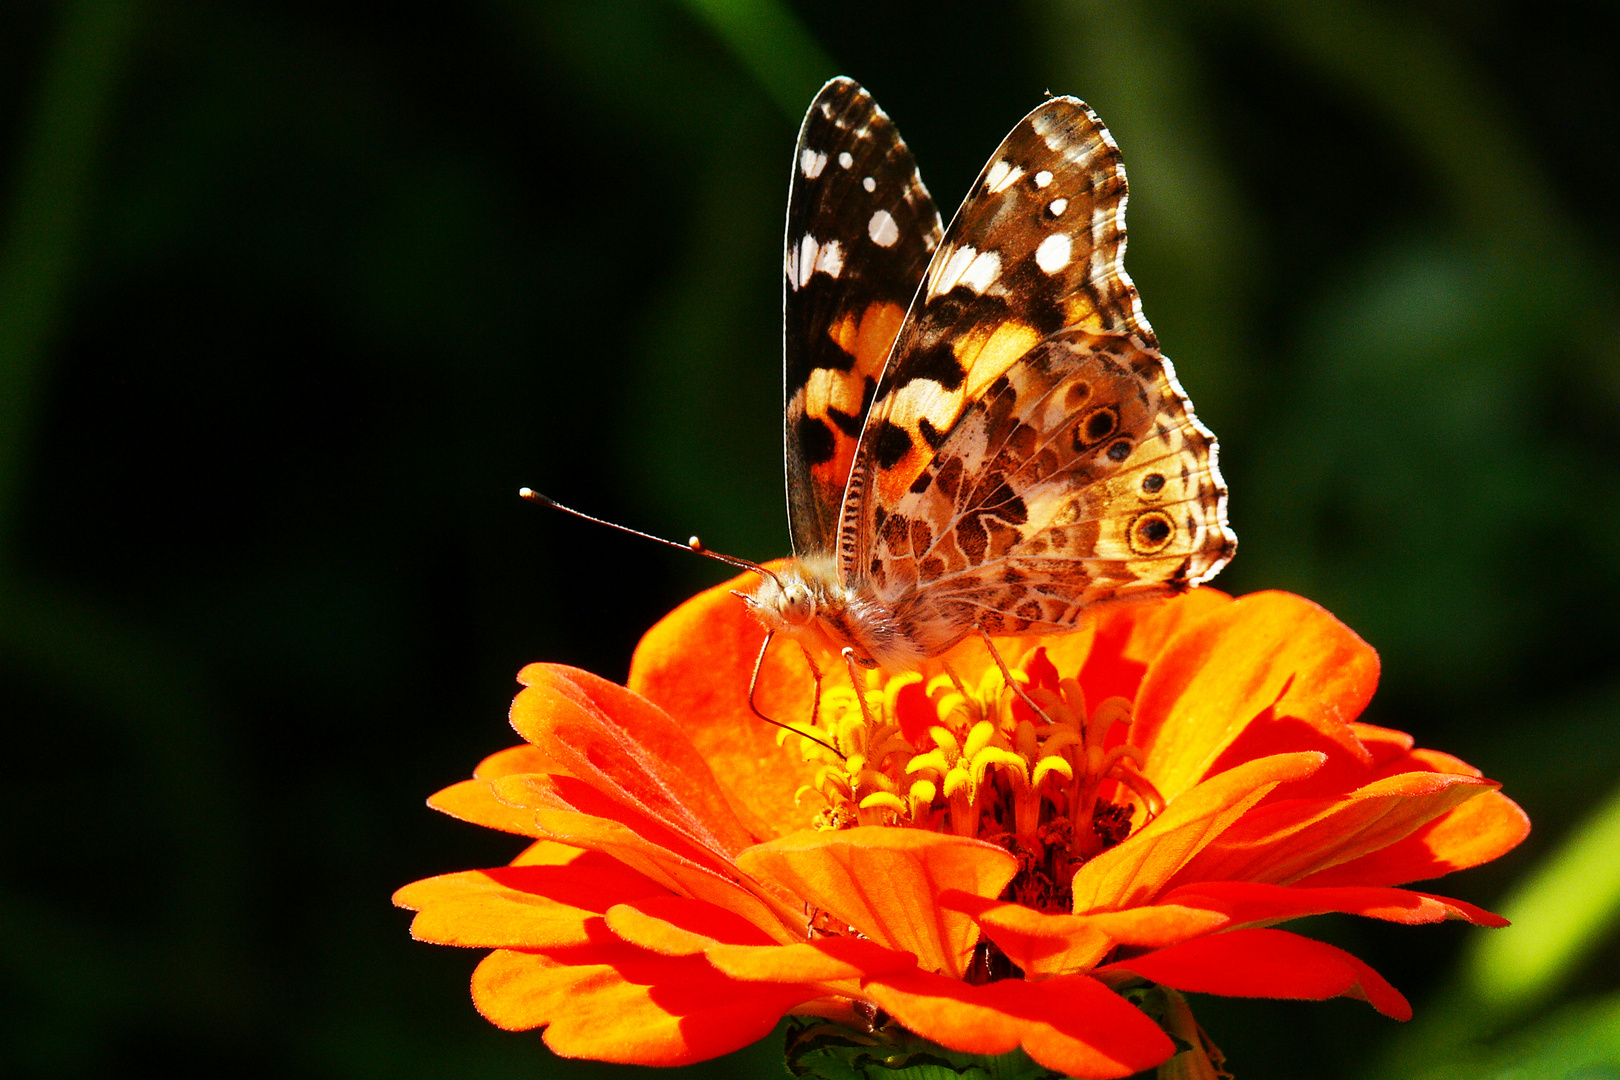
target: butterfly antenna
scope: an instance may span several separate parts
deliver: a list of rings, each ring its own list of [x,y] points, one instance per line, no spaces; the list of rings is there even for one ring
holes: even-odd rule
[[[528,501],[552,508],[581,519],[677,549],[698,554],[728,565],[752,572],[771,579],[781,588],[782,584],[779,577],[769,569],[748,560],[715,552],[708,548],[694,535],[684,544],[593,516],[562,504],[528,487],[524,487],[519,490],[520,497]]]

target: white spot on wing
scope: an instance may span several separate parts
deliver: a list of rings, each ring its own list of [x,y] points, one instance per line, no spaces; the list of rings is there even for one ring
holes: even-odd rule
[[[841,168],[848,169],[853,165],[853,159],[851,154],[846,151],[838,154],[838,161]]]
[[[1043,272],[1052,275],[1070,263],[1072,255],[1072,239],[1066,234],[1059,233],[1048,236],[1037,248],[1035,254],[1036,263]]]
[[[1001,263],[999,253],[992,251],[986,251],[978,254],[962,272],[958,284],[966,286],[978,294],[983,294],[999,275]]]
[[[818,177],[824,168],[827,161],[827,155],[807,148],[802,151],[800,159],[800,170],[807,179],[814,179]]]
[[[813,236],[807,233],[801,240],[798,262],[798,281],[800,288],[807,284],[814,271],[819,251],[819,246]]]
[[[798,278],[799,248],[794,246],[788,248],[786,253],[785,270],[787,282],[793,291],[797,291],[800,286]]]
[[[840,275],[843,264],[843,255],[841,246],[837,240],[831,240],[822,245],[816,260],[815,271],[825,273],[835,279]]]
[[[893,393],[887,414],[890,421],[908,430],[916,430],[920,420],[927,419],[937,431],[949,430],[957,415],[959,397],[948,391],[936,380],[925,378],[915,378]]]
[[[958,282],[963,272],[977,255],[977,250],[969,246],[964,246],[953,250],[941,261],[936,257],[935,265],[939,269],[932,275],[928,285],[928,298],[932,298],[950,291]]]
[[[1032,122],[1032,126],[1036,133],[1041,136],[1047,147],[1054,152],[1062,150],[1065,144],[1062,130],[1056,121],[1056,117],[1053,112],[1049,111],[1036,116]]]
[[[862,185],[865,191],[869,193],[874,192],[876,186],[874,178],[870,177],[865,177],[862,182]]]
[[[1047,186],[1053,178],[1053,174],[1047,170],[1041,170],[1032,178],[1038,188],[1043,188]]]
[[[991,167],[985,181],[987,189],[990,193],[998,193],[1004,190],[1024,174],[1024,169],[1013,166],[1005,160],[997,160]]]
[[[1060,216],[1066,210],[1069,200],[1065,198],[1059,198],[1052,201],[1048,207],[1049,212],[1054,216]]]
[[[868,230],[871,240],[879,246],[887,248],[895,243],[899,236],[899,230],[892,216],[885,210],[880,209],[871,216],[868,225]]]

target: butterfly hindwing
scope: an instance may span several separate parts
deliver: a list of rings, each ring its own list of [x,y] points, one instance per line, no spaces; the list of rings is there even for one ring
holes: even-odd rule
[[[1229,560],[1235,543],[1225,523],[1226,490],[1215,462],[1213,437],[1195,418],[1167,360],[1132,334],[1098,334],[1074,327],[1047,337],[975,400],[901,500],[877,508],[866,573],[878,595],[892,597],[903,624],[925,640],[954,640],[981,624],[990,633],[1056,632],[1071,627],[1085,607],[1102,601],[1165,592],[1204,581]]]
[[[838,541],[844,576],[866,580],[928,651],[943,648],[978,623],[996,633],[1070,626],[1081,609],[1097,600],[1185,587],[1213,575],[1233,548],[1212,436],[1197,422],[1142,313],[1136,290],[1124,270],[1126,181],[1117,146],[1092,111],[1074,98],[1054,98],[1024,118],[988,162],[930,263],[877,390],[848,487]]]
[[[914,159],[892,123],[858,84],[842,78],[827,83],[808,109],[795,150],[784,246],[784,364],[785,458],[790,526],[795,552],[831,551],[844,490],[865,418],[890,348],[942,231],[938,212],[917,174]]]

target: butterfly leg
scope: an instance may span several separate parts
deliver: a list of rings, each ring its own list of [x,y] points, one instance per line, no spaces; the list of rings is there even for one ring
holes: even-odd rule
[[[871,714],[866,700],[864,687],[865,681],[861,674],[861,670],[853,648],[846,646],[841,650],[841,655],[845,662],[862,715],[869,731],[875,730],[877,725]]]
[[[1036,715],[1049,724],[1054,723],[1043,709],[1027,694],[1020,683],[1015,681],[1006,663],[994,645],[990,636],[981,624],[975,623],[974,628],[979,633],[1000,670],[1008,686],[1012,688],[1017,695]]]
[[[750,681],[748,693],[748,703],[751,711],[760,719],[769,724],[786,730],[817,743],[831,751],[841,759],[845,757],[837,748],[814,732],[810,726],[778,721],[764,714],[758,707],[755,700],[758,681],[765,657],[775,632],[768,631],[757,656]],[[811,668],[816,678],[816,690],[815,707],[812,713],[812,725],[819,707],[821,680],[820,673],[812,663]]]
[[[823,685],[823,673],[815,662],[809,650],[802,641],[798,643],[805,661],[811,672],[814,680],[815,690],[809,724],[814,727],[818,721]]]

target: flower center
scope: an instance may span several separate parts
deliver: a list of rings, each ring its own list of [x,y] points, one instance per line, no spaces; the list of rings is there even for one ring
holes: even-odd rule
[[[869,825],[921,828],[982,839],[1000,845],[1018,858],[1020,868],[1005,897],[1044,911],[1068,911],[1072,875],[1084,862],[1125,839],[1139,807],[1150,817],[1162,810],[1163,799],[1140,771],[1141,753],[1126,740],[1133,704],[1112,696],[1089,709],[1078,680],[1060,676],[1038,647],[1011,674],[1018,687],[1009,686],[999,666],[990,666],[972,683],[948,667],[929,678],[914,672],[886,679],[880,670],[864,673],[865,687],[831,686],[821,692],[813,726],[828,746],[800,736],[801,753],[820,764],[813,783],[800,789],[799,796],[823,801],[814,823],[824,829]]]

